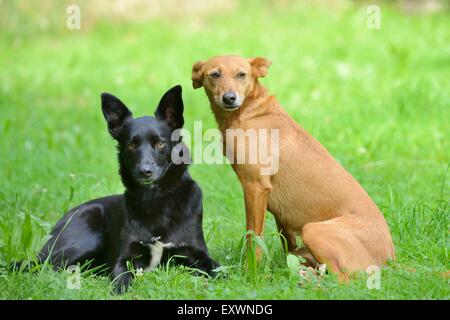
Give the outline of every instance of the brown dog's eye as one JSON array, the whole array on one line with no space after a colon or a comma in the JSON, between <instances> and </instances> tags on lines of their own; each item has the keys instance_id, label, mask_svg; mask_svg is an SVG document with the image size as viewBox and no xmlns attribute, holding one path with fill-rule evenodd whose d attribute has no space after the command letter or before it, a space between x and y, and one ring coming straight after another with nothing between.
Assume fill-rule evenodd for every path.
<instances>
[{"instance_id":1,"label":"brown dog's eye","mask_svg":"<svg viewBox=\"0 0 450 320\"><path fill-rule=\"evenodd\" d=\"M245 78L247 74L244 72L239 72L237 76L239 79L244 79Z\"/></svg>"},{"instance_id":2,"label":"brown dog's eye","mask_svg":"<svg viewBox=\"0 0 450 320\"><path fill-rule=\"evenodd\" d=\"M137 144L132 142L133 143L129 143L127 146L128 150L133 151L137 148Z\"/></svg>"},{"instance_id":3,"label":"brown dog's eye","mask_svg":"<svg viewBox=\"0 0 450 320\"><path fill-rule=\"evenodd\" d=\"M162 140L158 141L155 145L156 150L157 149L161 149L165 147L166 143L163 141Z\"/></svg>"},{"instance_id":4,"label":"brown dog's eye","mask_svg":"<svg viewBox=\"0 0 450 320\"><path fill-rule=\"evenodd\" d=\"M216 71L214 71L209 74L211 78L216 79L220 78L221 75L220 72Z\"/></svg>"}]
</instances>

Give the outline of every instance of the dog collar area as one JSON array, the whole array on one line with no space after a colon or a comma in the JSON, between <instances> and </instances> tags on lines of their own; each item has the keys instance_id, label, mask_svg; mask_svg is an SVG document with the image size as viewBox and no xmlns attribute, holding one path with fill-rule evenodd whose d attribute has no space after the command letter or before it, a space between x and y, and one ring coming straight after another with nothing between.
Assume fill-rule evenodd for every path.
<instances>
[{"instance_id":1,"label":"dog collar area","mask_svg":"<svg viewBox=\"0 0 450 320\"><path fill-rule=\"evenodd\" d=\"M172 242L164 243L158 240L162 239L161 238L161 236L157 236L159 237L152 237L148 242L142 241L138 242L142 245L148 247L155 246L159 246L163 248L177 248L185 246L185 244L184 242L174 243Z\"/></svg>"}]
</instances>

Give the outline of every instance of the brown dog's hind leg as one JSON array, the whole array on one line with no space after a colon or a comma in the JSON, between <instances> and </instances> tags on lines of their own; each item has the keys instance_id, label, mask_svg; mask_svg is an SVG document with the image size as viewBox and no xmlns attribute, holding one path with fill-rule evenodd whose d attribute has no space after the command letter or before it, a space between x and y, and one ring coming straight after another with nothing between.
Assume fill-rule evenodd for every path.
<instances>
[{"instance_id":1,"label":"brown dog's hind leg","mask_svg":"<svg viewBox=\"0 0 450 320\"><path fill-rule=\"evenodd\" d=\"M303 257L306 261L303 263L305 266L315 268L317 265L317 261L311 253L306 247L297 247L296 239L297 233L293 232L288 232L283 226L279 220L275 217L276 222L278 231L280 233L280 237L283 249L286 251L286 245L287 247L287 252L291 253L295 255Z\"/></svg>"},{"instance_id":2,"label":"brown dog's hind leg","mask_svg":"<svg viewBox=\"0 0 450 320\"><path fill-rule=\"evenodd\" d=\"M354 217L346 216L342 216L328 221L311 223L306 224L303 228L301 234L303 242L314 258L320 263L325 263L330 271L337 273L340 280L347 280L350 273L354 271L365 271L369 265L378 265L383 262L382 259L375 258L375 254L372 254L371 247L376 246L376 237L372 234L366 232L358 227L359 223L355 223Z\"/></svg>"},{"instance_id":3,"label":"brown dog's hind leg","mask_svg":"<svg viewBox=\"0 0 450 320\"><path fill-rule=\"evenodd\" d=\"M305 266L315 268L317 265L317 261L311 253L306 247L300 247L302 248L297 247L296 239L297 233L293 232L289 232L284 229L280 221L275 217L276 222L278 231L280 233L280 237L283 249L285 250L287 244L287 252L291 253L295 255L303 257L306 261L303 263Z\"/></svg>"},{"instance_id":4,"label":"brown dog's hind leg","mask_svg":"<svg viewBox=\"0 0 450 320\"><path fill-rule=\"evenodd\" d=\"M307 267L309 267L316 268L318 264L317 260L315 258L308 249L307 247L303 247L295 250L292 253L298 256L300 256L306 260L306 261L302 263Z\"/></svg>"}]
</instances>

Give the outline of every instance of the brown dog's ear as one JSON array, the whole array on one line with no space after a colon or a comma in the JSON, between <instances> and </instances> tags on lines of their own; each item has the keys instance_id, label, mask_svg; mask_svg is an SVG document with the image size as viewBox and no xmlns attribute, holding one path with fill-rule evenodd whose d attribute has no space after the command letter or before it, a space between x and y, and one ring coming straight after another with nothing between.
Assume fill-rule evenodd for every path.
<instances>
[{"instance_id":1,"label":"brown dog's ear","mask_svg":"<svg viewBox=\"0 0 450 320\"><path fill-rule=\"evenodd\" d=\"M257 57L249 59L249 62L252 68L252 72L255 78L263 77L267 75L268 69L271 65L271 61L262 57Z\"/></svg>"},{"instance_id":2,"label":"brown dog's ear","mask_svg":"<svg viewBox=\"0 0 450 320\"><path fill-rule=\"evenodd\" d=\"M193 88L196 89L202 87L203 77L203 69L204 63L203 61L199 61L193 65L192 72L192 76L191 76Z\"/></svg>"}]
</instances>

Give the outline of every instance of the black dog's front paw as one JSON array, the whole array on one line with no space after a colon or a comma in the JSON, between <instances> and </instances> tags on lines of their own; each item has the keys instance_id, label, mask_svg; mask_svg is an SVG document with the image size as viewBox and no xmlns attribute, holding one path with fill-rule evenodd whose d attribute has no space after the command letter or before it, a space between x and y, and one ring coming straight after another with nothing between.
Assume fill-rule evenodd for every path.
<instances>
[{"instance_id":1,"label":"black dog's front paw","mask_svg":"<svg viewBox=\"0 0 450 320\"><path fill-rule=\"evenodd\" d=\"M131 280L131 276L128 274L123 274L116 279L113 284L112 293L114 295L121 295L126 293L130 284Z\"/></svg>"},{"instance_id":2,"label":"black dog's front paw","mask_svg":"<svg viewBox=\"0 0 450 320\"><path fill-rule=\"evenodd\" d=\"M215 278L216 277L221 274L221 272L216 270L216 269L220 268L220 264L214 260L211 259L211 268L208 273L210 276Z\"/></svg>"},{"instance_id":3,"label":"black dog's front paw","mask_svg":"<svg viewBox=\"0 0 450 320\"><path fill-rule=\"evenodd\" d=\"M121 295L125 294L128 288L126 286L119 284L115 284L113 287L112 291L112 295Z\"/></svg>"},{"instance_id":4,"label":"black dog's front paw","mask_svg":"<svg viewBox=\"0 0 450 320\"><path fill-rule=\"evenodd\" d=\"M196 275L205 275L205 273L210 277L214 278L218 277L221 273L220 271L216 271L216 269L220 267L220 264L213 260L209 258L196 268L203 272L197 272Z\"/></svg>"},{"instance_id":5,"label":"black dog's front paw","mask_svg":"<svg viewBox=\"0 0 450 320\"><path fill-rule=\"evenodd\" d=\"M118 283L113 285L112 294L115 295L121 295L125 294L128 290L128 285L122 283Z\"/></svg>"}]
</instances>

